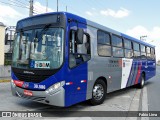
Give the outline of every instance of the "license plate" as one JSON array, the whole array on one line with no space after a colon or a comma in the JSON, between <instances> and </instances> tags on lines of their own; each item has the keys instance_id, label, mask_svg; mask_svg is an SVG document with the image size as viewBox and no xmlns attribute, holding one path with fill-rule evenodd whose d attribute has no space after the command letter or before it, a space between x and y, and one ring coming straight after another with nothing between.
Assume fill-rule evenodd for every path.
<instances>
[{"instance_id":1,"label":"license plate","mask_svg":"<svg viewBox=\"0 0 160 120\"><path fill-rule=\"evenodd\" d=\"M32 91L26 90L24 90L24 95L30 96L34 96L33 95Z\"/></svg>"}]
</instances>

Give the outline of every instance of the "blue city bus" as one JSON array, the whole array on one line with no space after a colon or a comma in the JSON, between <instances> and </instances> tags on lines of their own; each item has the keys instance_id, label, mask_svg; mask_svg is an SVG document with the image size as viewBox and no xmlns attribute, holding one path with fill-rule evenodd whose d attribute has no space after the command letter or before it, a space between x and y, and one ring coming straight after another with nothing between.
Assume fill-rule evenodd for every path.
<instances>
[{"instance_id":1,"label":"blue city bus","mask_svg":"<svg viewBox=\"0 0 160 120\"><path fill-rule=\"evenodd\" d=\"M14 43L12 63L12 71L11 75L12 77L11 84L12 94L15 96L39 102L56 106L67 107L80 102L88 100L94 105L102 104L107 94L106 93L132 86L134 85L140 88L144 86L145 82L157 74L156 73L155 46L149 44L124 34L98 24L76 15L65 12L53 12L29 17L21 20L17 23Z\"/></svg>"}]
</instances>

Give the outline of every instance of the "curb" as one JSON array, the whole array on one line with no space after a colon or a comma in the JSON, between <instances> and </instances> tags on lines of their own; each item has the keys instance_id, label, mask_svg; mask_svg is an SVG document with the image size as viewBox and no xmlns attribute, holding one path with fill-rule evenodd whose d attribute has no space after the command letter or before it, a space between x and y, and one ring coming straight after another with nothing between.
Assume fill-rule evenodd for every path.
<instances>
[{"instance_id":1,"label":"curb","mask_svg":"<svg viewBox=\"0 0 160 120\"><path fill-rule=\"evenodd\" d=\"M12 80L0 80L0 83L10 82Z\"/></svg>"}]
</instances>

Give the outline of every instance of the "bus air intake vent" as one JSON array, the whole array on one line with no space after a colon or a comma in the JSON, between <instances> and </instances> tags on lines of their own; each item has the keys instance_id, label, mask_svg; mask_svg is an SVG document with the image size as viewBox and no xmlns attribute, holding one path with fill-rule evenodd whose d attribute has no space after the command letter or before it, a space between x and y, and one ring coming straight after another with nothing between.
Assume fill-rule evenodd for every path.
<instances>
[{"instance_id":1,"label":"bus air intake vent","mask_svg":"<svg viewBox=\"0 0 160 120\"><path fill-rule=\"evenodd\" d=\"M20 97L27 99L29 99L35 101L40 101L38 102L43 101L45 100L45 97L41 97L31 96L27 96L23 94L19 93L18 93Z\"/></svg>"},{"instance_id":2,"label":"bus air intake vent","mask_svg":"<svg viewBox=\"0 0 160 120\"><path fill-rule=\"evenodd\" d=\"M17 74L18 73L15 74L18 79L19 80L27 82L39 83L43 81L49 77L50 76L46 76L42 75L44 76L39 75L35 76L37 75L29 75Z\"/></svg>"}]
</instances>

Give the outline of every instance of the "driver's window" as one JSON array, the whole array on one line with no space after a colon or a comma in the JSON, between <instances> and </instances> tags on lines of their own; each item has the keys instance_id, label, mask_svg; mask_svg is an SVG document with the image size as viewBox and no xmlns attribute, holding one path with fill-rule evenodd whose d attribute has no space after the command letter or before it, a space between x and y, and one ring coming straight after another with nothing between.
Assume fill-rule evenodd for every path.
<instances>
[{"instance_id":1,"label":"driver's window","mask_svg":"<svg viewBox=\"0 0 160 120\"><path fill-rule=\"evenodd\" d=\"M72 30L71 29L70 36L70 46L69 51L70 49L69 64L70 68L76 67L77 66L89 60L90 60L91 55L90 46L90 39L89 35L85 33L83 36L83 42L81 43L77 42L76 37L76 31Z\"/></svg>"}]
</instances>

